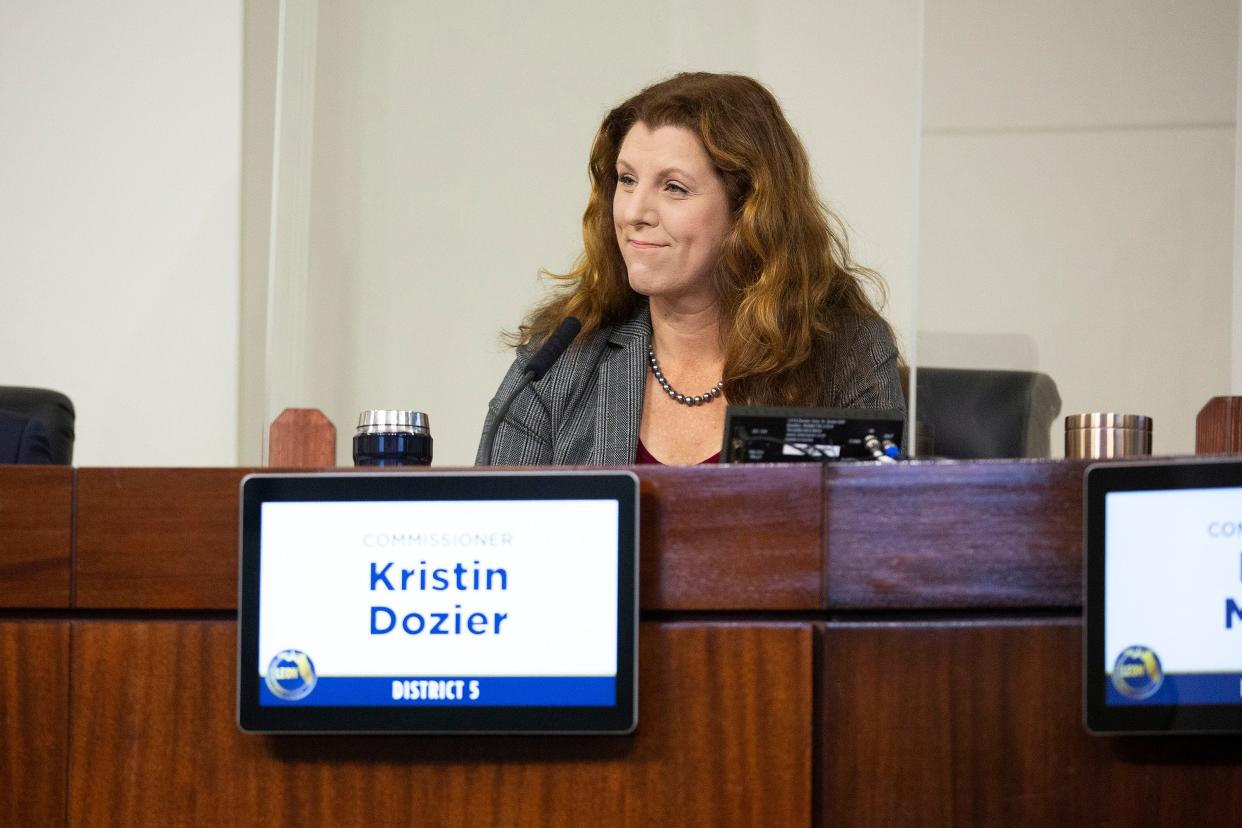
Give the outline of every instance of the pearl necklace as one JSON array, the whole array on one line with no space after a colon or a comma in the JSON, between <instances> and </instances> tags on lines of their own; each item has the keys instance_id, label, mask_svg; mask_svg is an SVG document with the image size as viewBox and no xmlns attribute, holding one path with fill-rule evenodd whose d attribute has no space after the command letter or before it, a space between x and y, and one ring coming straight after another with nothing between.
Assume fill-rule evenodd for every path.
<instances>
[{"instance_id":1,"label":"pearl necklace","mask_svg":"<svg viewBox=\"0 0 1242 828\"><path fill-rule=\"evenodd\" d=\"M712 401L721 395L723 386L723 380L719 381L716 385L703 394L695 396L687 396L677 392L672 388L664 376L651 346L649 346L648 352L651 369L655 378L665 392L675 401L688 406L695 406Z\"/></svg>"}]
</instances>

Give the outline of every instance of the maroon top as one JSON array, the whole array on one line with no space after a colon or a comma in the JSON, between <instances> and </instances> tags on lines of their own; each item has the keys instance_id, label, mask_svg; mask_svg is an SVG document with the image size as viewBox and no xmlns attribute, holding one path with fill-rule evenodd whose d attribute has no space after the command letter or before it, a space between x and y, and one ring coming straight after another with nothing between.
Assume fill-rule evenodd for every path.
<instances>
[{"instance_id":1,"label":"maroon top","mask_svg":"<svg viewBox=\"0 0 1242 828\"><path fill-rule=\"evenodd\" d=\"M640 439L637 444L635 460L635 464L648 464L665 465L648 451ZM708 464L715 464L719 463L720 455L719 451L699 463L699 465Z\"/></svg>"}]
</instances>

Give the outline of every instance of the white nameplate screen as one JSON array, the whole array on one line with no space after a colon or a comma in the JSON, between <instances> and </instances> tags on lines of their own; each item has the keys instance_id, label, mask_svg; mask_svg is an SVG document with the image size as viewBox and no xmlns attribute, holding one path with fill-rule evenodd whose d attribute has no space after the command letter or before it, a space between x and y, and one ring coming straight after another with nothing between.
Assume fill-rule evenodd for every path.
<instances>
[{"instance_id":1,"label":"white nameplate screen","mask_svg":"<svg viewBox=\"0 0 1242 828\"><path fill-rule=\"evenodd\" d=\"M241 666L239 680L239 716L243 729L259 731L626 732L635 721L637 480L629 473L486 473L449 475L423 474L256 475L243 483Z\"/></svg>"}]
</instances>

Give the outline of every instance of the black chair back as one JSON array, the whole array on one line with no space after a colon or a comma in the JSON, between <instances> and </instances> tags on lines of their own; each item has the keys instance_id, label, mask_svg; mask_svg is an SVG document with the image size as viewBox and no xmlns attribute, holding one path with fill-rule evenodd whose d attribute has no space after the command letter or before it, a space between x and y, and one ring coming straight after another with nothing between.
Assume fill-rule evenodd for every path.
<instances>
[{"instance_id":1,"label":"black chair back","mask_svg":"<svg viewBox=\"0 0 1242 828\"><path fill-rule=\"evenodd\" d=\"M72 403L64 394L51 390L22 387L0 386L0 464L48 464L71 465L73 452L75 415Z\"/></svg>"},{"instance_id":2,"label":"black chair back","mask_svg":"<svg viewBox=\"0 0 1242 828\"><path fill-rule=\"evenodd\" d=\"M1050 456L1050 430L1061 410L1061 400L1055 383L1047 374L1024 371L989 370L919 367L917 373L917 398L916 415L920 425L926 424L927 437L926 454L957 459L1006 458L1045 458Z\"/></svg>"}]
</instances>

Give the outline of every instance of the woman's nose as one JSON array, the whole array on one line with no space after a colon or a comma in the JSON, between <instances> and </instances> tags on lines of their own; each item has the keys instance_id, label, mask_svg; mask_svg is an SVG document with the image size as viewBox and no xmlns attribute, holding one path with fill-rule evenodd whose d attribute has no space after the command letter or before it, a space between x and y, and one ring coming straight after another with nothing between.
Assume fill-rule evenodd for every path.
<instances>
[{"instance_id":1,"label":"woman's nose","mask_svg":"<svg viewBox=\"0 0 1242 828\"><path fill-rule=\"evenodd\" d=\"M645 187L639 186L632 191L625 194L625 200L623 206L623 219L629 224L637 225L641 224L652 225L658 224L658 216L654 208L652 195Z\"/></svg>"}]
</instances>

